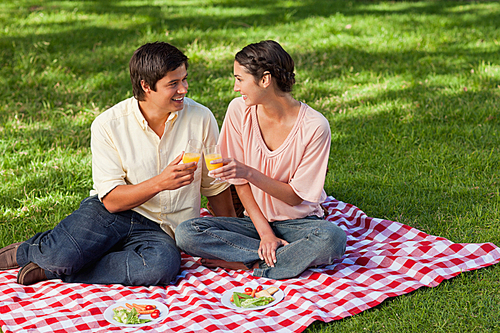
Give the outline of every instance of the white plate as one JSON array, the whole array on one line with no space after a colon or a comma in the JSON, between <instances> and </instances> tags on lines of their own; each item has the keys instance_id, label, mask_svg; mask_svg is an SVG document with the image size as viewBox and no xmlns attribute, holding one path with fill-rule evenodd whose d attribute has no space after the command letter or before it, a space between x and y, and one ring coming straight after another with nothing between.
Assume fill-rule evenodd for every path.
<instances>
[{"instance_id":1,"label":"white plate","mask_svg":"<svg viewBox=\"0 0 500 333\"><path fill-rule=\"evenodd\" d=\"M280 289L272 296L275 300L269 304L261 306L249 308L244 308L235 306L230 300L230 299L234 292L238 292L243 293L246 287L250 287L254 288L257 286L242 286L240 287L236 287L230 290L226 291L223 295L221 300L223 305L229 308L236 310L259 310L276 305L279 302L284 298L284 292ZM264 286L263 284L263 288L266 289L271 286Z\"/></svg>"},{"instance_id":2,"label":"white plate","mask_svg":"<svg viewBox=\"0 0 500 333\"><path fill-rule=\"evenodd\" d=\"M135 327L152 325L161 321L167 317L169 311L168 307L164 304L157 301L152 300L148 299L134 299L132 300L127 300L119 301L110 306L105 310L104 315L105 319L112 324L119 326ZM156 319L152 319L149 314L145 315L139 315L139 319L151 319L151 321L146 323L136 324L124 324L117 321L113 319L114 313L114 309L121 306L128 309L126 306L126 303L131 304L155 305L160 312L160 316Z\"/></svg>"}]
</instances>

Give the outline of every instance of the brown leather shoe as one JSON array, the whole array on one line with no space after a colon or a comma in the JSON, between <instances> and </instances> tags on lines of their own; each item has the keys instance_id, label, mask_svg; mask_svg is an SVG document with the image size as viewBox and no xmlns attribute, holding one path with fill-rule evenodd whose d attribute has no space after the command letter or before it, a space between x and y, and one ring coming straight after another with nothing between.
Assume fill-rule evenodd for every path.
<instances>
[{"instance_id":1,"label":"brown leather shoe","mask_svg":"<svg viewBox=\"0 0 500 333\"><path fill-rule=\"evenodd\" d=\"M18 273L17 278L17 283L24 285L30 285L38 282L47 280L44 270L34 263L30 262L21 268Z\"/></svg>"},{"instance_id":2,"label":"brown leather shoe","mask_svg":"<svg viewBox=\"0 0 500 333\"><path fill-rule=\"evenodd\" d=\"M17 268L21 267L17 264L17 259L16 257L17 253L17 249L20 244L22 244L22 242L18 242L20 243L14 243L7 246L1 249L0 250L0 270L7 270Z\"/></svg>"}]
</instances>

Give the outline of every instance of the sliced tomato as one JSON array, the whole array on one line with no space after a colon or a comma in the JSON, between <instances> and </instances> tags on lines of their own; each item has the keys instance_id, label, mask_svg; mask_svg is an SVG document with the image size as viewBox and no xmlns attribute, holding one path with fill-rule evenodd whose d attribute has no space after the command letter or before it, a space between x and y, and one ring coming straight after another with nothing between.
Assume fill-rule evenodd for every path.
<instances>
[{"instance_id":1,"label":"sliced tomato","mask_svg":"<svg viewBox=\"0 0 500 333\"><path fill-rule=\"evenodd\" d=\"M150 316L151 316L152 319L155 319L159 317L160 315L160 311L158 310L156 310L152 312Z\"/></svg>"}]
</instances>

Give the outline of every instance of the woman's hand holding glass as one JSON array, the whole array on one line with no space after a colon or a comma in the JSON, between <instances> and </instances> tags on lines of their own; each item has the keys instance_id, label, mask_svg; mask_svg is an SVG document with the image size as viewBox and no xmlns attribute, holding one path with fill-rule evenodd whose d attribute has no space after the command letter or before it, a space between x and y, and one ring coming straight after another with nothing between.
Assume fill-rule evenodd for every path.
<instances>
[{"instance_id":1,"label":"woman's hand holding glass","mask_svg":"<svg viewBox=\"0 0 500 333\"><path fill-rule=\"evenodd\" d=\"M224 167L220 166L212 171L211 171L210 175L214 177L219 178L223 180L227 180L237 178L244 179L248 181L251 175L252 168L240 162L233 158L225 158L220 160L223 166Z\"/></svg>"},{"instance_id":2,"label":"woman's hand holding glass","mask_svg":"<svg viewBox=\"0 0 500 333\"><path fill-rule=\"evenodd\" d=\"M204 148L204 157L207 168L209 171L209 176L213 176L211 174L212 171L217 169L223 166L222 160L222 156L220 150L220 146L218 145L213 145ZM219 178L220 177L215 177L215 179L211 184L223 183L224 181ZM214 163L211 162L214 161Z\"/></svg>"}]
</instances>

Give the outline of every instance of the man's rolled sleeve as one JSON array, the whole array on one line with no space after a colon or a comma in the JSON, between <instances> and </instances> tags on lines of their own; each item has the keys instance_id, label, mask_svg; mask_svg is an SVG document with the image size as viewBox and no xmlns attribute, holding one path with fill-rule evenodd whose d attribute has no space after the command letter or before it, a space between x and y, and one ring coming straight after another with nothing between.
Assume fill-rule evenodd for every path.
<instances>
[{"instance_id":1,"label":"man's rolled sleeve","mask_svg":"<svg viewBox=\"0 0 500 333\"><path fill-rule=\"evenodd\" d=\"M119 155L111 137L106 132L101 124L94 122L91 128L91 140L92 162L92 173L94 185L94 191L97 192L99 199L101 199L117 186L122 185L126 185L125 177L126 175L121 164Z\"/></svg>"}]
</instances>

